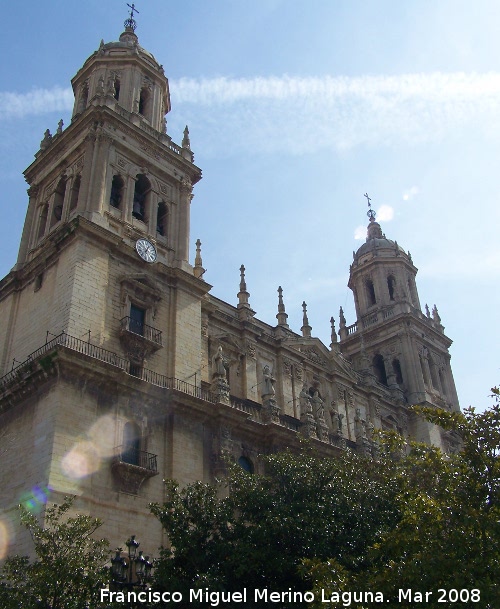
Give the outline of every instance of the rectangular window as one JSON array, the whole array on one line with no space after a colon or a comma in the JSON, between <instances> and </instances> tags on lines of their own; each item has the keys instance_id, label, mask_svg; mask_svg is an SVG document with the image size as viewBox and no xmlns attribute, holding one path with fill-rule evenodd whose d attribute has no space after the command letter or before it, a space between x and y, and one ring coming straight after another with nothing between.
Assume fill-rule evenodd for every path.
<instances>
[{"instance_id":1,"label":"rectangular window","mask_svg":"<svg viewBox=\"0 0 500 609\"><path fill-rule=\"evenodd\" d=\"M129 330L134 333L144 336L145 316L146 311L138 307L131 303L130 312L130 325Z\"/></svg>"}]
</instances>

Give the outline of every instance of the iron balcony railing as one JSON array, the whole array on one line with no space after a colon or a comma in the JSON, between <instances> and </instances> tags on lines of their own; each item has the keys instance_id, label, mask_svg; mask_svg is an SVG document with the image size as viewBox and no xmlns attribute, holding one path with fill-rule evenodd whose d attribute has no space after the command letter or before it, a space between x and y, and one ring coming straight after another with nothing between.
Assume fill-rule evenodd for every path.
<instances>
[{"instance_id":1,"label":"iron balcony railing","mask_svg":"<svg viewBox=\"0 0 500 609\"><path fill-rule=\"evenodd\" d=\"M159 330L146 324L127 316L120 320L121 329L143 337L148 340L158 345L162 346L162 332Z\"/></svg>"},{"instance_id":2,"label":"iron balcony railing","mask_svg":"<svg viewBox=\"0 0 500 609\"><path fill-rule=\"evenodd\" d=\"M114 452L115 454L115 460L118 462L136 466L155 473L158 473L157 464L157 455L128 446L123 445L115 448Z\"/></svg>"},{"instance_id":3,"label":"iron balcony railing","mask_svg":"<svg viewBox=\"0 0 500 609\"><path fill-rule=\"evenodd\" d=\"M122 370L128 374L152 385L182 393L213 404L219 402L219 396L208 389L203 388L174 377L168 377L143 367L108 350L67 334L63 332L29 355L26 360L14 368L0 379L0 392L5 390L12 384L28 376L37 369L35 365L38 361L44 368L43 356L51 353L60 346L106 363ZM238 398L231 396L231 407L244 412L253 420L262 422L261 405L250 400ZM292 430L298 431L302 423L287 415L280 415L280 425Z\"/></svg>"}]
</instances>

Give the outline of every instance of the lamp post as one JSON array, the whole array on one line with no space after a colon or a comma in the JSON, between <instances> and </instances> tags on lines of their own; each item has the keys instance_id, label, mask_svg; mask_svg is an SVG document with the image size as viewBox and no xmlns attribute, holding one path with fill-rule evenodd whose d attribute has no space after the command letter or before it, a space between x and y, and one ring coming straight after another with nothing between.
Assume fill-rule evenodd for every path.
<instances>
[{"instance_id":1,"label":"lamp post","mask_svg":"<svg viewBox=\"0 0 500 609\"><path fill-rule=\"evenodd\" d=\"M149 560L149 556L143 557L143 551L136 552L140 544L135 538L134 534L124 543L127 547L127 553L124 552L122 548L117 548L115 557L111 559L111 584L113 588L121 591L126 590L130 591L136 588L145 590L151 580L151 571L153 567L153 563Z\"/></svg>"}]
</instances>

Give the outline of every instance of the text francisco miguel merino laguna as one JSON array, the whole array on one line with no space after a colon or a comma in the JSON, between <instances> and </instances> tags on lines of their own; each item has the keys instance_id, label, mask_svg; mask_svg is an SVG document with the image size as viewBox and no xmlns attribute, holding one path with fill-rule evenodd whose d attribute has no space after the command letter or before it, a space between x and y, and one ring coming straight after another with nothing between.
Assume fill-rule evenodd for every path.
<instances>
[{"instance_id":1,"label":"text francisco miguel merino laguna","mask_svg":"<svg viewBox=\"0 0 500 609\"><path fill-rule=\"evenodd\" d=\"M285 591L271 591L267 589L244 590L232 592L212 591L208 589L189 589L189 599L184 599L182 592L161 592L152 590L116 592L105 589L100 589L100 602L107 602L130 603L128 602L178 603L188 600L192 602L203 602L212 607L217 607L221 604L229 603L266 602L276 603L297 602L311 602L316 600L316 595L311 591L301 592L289 590ZM342 606L348 607L354 602L371 603L375 604L387 602L382 592L341 592L321 590L319 601L326 603L342 603ZM410 589L398 589L397 594L397 602L405 602L428 603L433 592L421 592ZM472 590L471 592L479 596L479 590ZM471 597L471 601L477 600ZM446 592L440 589L441 593Z\"/></svg>"}]
</instances>

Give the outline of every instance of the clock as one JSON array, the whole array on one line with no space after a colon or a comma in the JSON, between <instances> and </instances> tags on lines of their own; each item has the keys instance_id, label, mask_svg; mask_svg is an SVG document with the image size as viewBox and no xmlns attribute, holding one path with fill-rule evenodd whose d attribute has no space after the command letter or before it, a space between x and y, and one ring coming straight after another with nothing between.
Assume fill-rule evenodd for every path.
<instances>
[{"instance_id":1,"label":"clock","mask_svg":"<svg viewBox=\"0 0 500 609\"><path fill-rule=\"evenodd\" d=\"M148 240L144 238L141 238L137 240L135 248L140 257L147 262L152 263L156 261L157 257L157 252L155 246Z\"/></svg>"}]
</instances>

